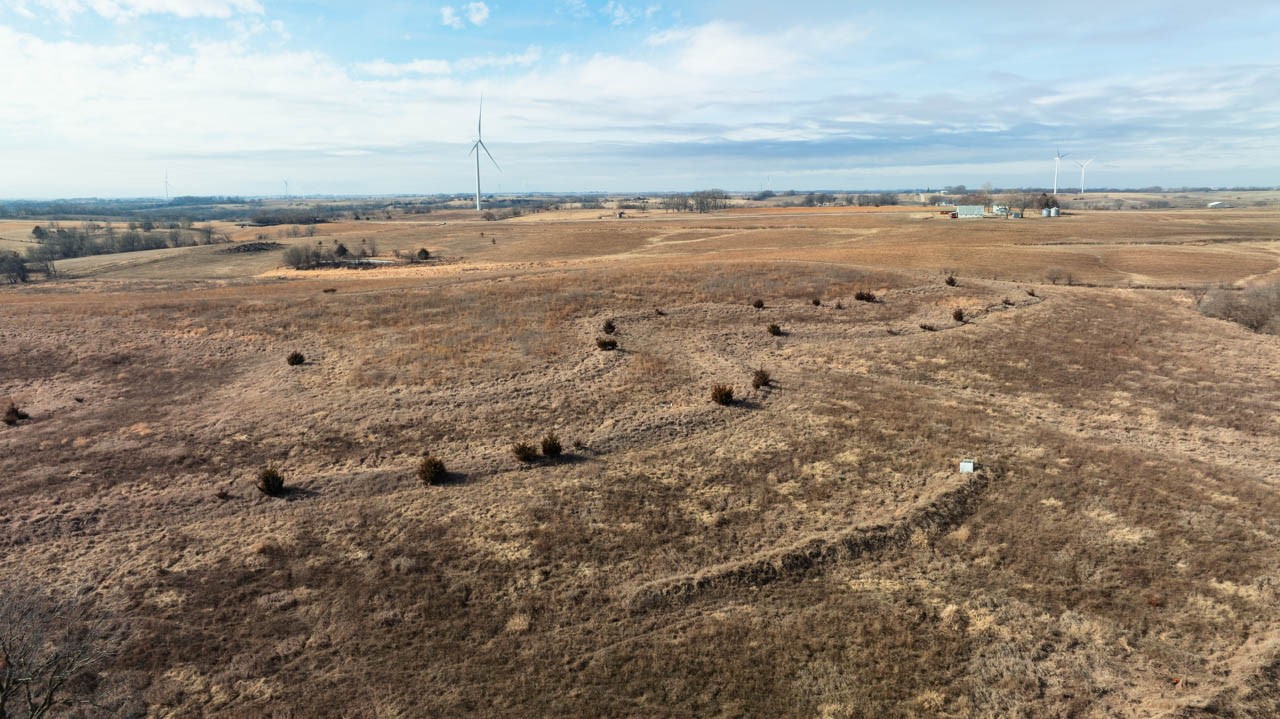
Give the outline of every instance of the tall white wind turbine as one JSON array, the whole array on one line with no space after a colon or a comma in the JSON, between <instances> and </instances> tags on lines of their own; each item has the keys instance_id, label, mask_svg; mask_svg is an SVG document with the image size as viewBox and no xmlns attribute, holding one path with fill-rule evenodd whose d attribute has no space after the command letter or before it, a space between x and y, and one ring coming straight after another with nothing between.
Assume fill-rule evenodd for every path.
<instances>
[{"instance_id":1,"label":"tall white wind turbine","mask_svg":"<svg viewBox=\"0 0 1280 719\"><path fill-rule=\"evenodd\" d=\"M480 151L483 150L484 154L487 155L496 168L500 171L502 170L482 140L482 125L483 95L481 98L477 124L477 138L468 155L475 153L476 165L476 191L475 196L476 212L481 211L480 160Z\"/></svg>"},{"instance_id":2,"label":"tall white wind turbine","mask_svg":"<svg viewBox=\"0 0 1280 719\"><path fill-rule=\"evenodd\" d=\"M1060 152L1057 148L1055 156L1055 169L1054 176L1053 193L1055 197L1058 192L1058 184L1060 165L1063 158L1067 157L1069 153L1065 154Z\"/></svg>"},{"instance_id":3,"label":"tall white wind turbine","mask_svg":"<svg viewBox=\"0 0 1280 719\"><path fill-rule=\"evenodd\" d=\"M1081 195L1085 194L1085 168L1092 162L1094 158L1090 158L1090 159L1082 163L1078 161L1075 162L1080 168L1081 177L1080 182L1080 193Z\"/></svg>"}]
</instances>

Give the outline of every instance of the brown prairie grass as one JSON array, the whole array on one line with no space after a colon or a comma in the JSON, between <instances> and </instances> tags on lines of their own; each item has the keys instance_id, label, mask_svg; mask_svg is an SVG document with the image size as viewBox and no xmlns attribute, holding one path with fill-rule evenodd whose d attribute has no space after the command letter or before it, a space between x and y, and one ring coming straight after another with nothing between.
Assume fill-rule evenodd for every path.
<instances>
[{"instance_id":1,"label":"brown prairie grass","mask_svg":"<svg viewBox=\"0 0 1280 719\"><path fill-rule=\"evenodd\" d=\"M1181 294L1097 287L1020 285L991 280L983 272L1039 275L1046 265L1010 244L1008 263L957 261L958 287L944 287L938 259L903 251L893 265L879 230L895 229L929 246L1065 242L1043 252L1095 253L1076 233L1153 240L1166 218L1120 216L1115 229L1091 217L979 227L916 219L908 212L775 216L813 228L769 237L766 215L671 219L681 256L628 230L609 248L630 256L574 265L609 228L585 225L539 260L465 261L413 276L196 284L92 280L3 293L0 392L40 419L0 431L0 573L20 572L49 587L89 583L88 609L131 628L101 685L139 700L138 713L242 715L359 713L377 696L376 714L539 716L1051 716L1173 712L1210 703L1243 711L1275 696L1274 659L1253 649L1280 636L1274 611L1280 554L1274 449L1280 441L1280 355L1273 338L1200 316ZM910 519L915 530L875 551L819 563L801 578L714 589L636 610L637 592L830 543L857 527L895 528ZM447 227L450 238L394 229L405 246L536 255L533 240L564 228L547 221L524 236L515 224ZM961 518L920 513L955 484L960 457L1003 468ZM708 387L761 366L786 379L784 388L727 411L708 402ZM1168 242L1200 242L1212 234L1260 242L1260 219L1196 215L1166 227ZM541 436L551 427L574 444L562 460L522 467L511 458L512 438ZM282 501L263 501L243 479L267 464L306 479ZM415 475L427 446L466 482L424 492ZM758 254L693 249L704 240L748 229ZM605 316L624 329L627 352L601 353L592 344ZM871 291L884 302L854 302L842 313L812 306L812 297L847 298ZM916 331L963 306L970 324ZM298 346L316 363L297 373L279 359ZM796 330L781 344L761 335L767 321Z\"/></svg>"}]
</instances>

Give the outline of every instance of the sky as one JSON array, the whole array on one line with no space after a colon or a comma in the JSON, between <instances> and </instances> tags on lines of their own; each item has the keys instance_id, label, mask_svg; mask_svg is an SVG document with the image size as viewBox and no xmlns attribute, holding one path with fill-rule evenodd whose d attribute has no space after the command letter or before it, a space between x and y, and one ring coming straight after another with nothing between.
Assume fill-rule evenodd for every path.
<instances>
[{"instance_id":1,"label":"sky","mask_svg":"<svg viewBox=\"0 0 1280 719\"><path fill-rule=\"evenodd\" d=\"M1085 177L1088 187L1280 186L1280 4L1269 0L1074 2L801 2L618 0L372 2L273 0L0 0L0 198L164 196L166 173L171 195L281 195L287 179L291 194L431 194L475 191L474 139L483 96L483 138L498 166L482 158L484 192L651 192L720 188L733 191L939 188L944 186L1051 187L1056 153L1062 152L1060 188L1079 187L1081 161L1092 159Z\"/></svg>"}]
</instances>

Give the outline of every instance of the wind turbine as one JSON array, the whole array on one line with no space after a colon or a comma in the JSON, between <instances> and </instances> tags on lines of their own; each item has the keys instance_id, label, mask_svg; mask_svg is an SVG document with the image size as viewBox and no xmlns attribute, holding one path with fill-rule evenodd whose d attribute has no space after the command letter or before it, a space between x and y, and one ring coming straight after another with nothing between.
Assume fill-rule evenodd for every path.
<instances>
[{"instance_id":1,"label":"wind turbine","mask_svg":"<svg viewBox=\"0 0 1280 719\"><path fill-rule=\"evenodd\" d=\"M284 197L286 200L289 199L289 182L286 177L283 181L284 189Z\"/></svg>"},{"instance_id":2,"label":"wind turbine","mask_svg":"<svg viewBox=\"0 0 1280 719\"><path fill-rule=\"evenodd\" d=\"M167 202L169 200L170 186L168 172L166 169L164 177L164 197Z\"/></svg>"},{"instance_id":3,"label":"wind turbine","mask_svg":"<svg viewBox=\"0 0 1280 719\"><path fill-rule=\"evenodd\" d=\"M1060 152L1057 148L1055 156L1055 169L1054 178L1053 193L1055 197L1058 192L1058 182L1060 165L1063 158L1067 157L1069 153L1065 154Z\"/></svg>"},{"instance_id":4,"label":"wind turbine","mask_svg":"<svg viewBox=\"0 0 1280 719\"><path fill-rule=\"evenodd\" d=\"M482 122L483 100L483 95L480 101L480 105L477 124L477 138L468 155L475 153L476 163L476 192L475 196L476 212L481 211L480 163L480 150L483 150L497 169L501 171L500 167L489 151L487 147L483 142L481 128Z\"/></svg>"},{"instance_id":5,"label":"wind turbine","mask_svg":"<svg viewBox=\"0 0 1280 719\"><path fill-rule=\"evenodd\" d=\"M1081 179L1081 188L1080 193L1081 195L1085 194L1085 168L1092 162L1094 158L1091 158L1083 163L1076 161L1076 164L1080 167Z\"/></svg>"}]
</instances>

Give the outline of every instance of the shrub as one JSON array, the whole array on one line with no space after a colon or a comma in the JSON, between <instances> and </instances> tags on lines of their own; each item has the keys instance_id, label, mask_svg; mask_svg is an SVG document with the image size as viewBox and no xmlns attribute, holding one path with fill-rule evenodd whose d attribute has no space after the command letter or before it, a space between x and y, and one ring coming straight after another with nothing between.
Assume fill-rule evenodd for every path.
<instances>
[{"instance_id":1,"label":"shrub","mask_svg":"<svg viewBox=\"0 0 1280 719\"><path fill-rule=\"evenodd\" d=\"M855 294L855 300L873 303L877 301L877 296L873 293L869 291L857 291Z\"/></svg>"},{"instance_id":2,"label":"shrub","mask_svg":"<svg viewBox=\"0 0 1280 719\"><path fill-rule=\"evenodd\" d=\"M1012 306L1016 303L1015 302L1009 298L1005 297L1002 301L1002 303L1006 306Z\"/></svg>"},{"instance_id":3,"label":"shrub","mask_svg":"<svg viewBox=\"0 0 1280 719\"><path fill-rule=\"evenodd\" d=\"M417 252L415 256L417 261L425 261L431 258L430 252L425 248L420 248Z\"/></svg>"},{"instance_id":4,"label":"shrub","mask_svg":"<svg viewBox=\"0 0 1280 719\"><path fill-rule=\"evenodd\" d=\"M283 478L277 470L271 467L265 467L258 472L256 487L263 493L269 496L276 497L284 493L284 483Z\"/></svg>"},{"instance_id":5,"label":"shrub","mask_svg":"<svg viewBox=\"0 0 1280 719\"><path fill-rule=\"evenodd\" d=\"M666 316L667 312L660 308L655 308L655 312L657 316Z\"/></svg>"},{"instance_id":6,"label":"shrub","mask_svg":"<svg viewBox=\"0 0 1280 719\"><path fill-rule=\"evenodd\" d=\"M597 338L596 343L597 347L602 350L607 351L615 350L617 347L617 341L609 338Z\"/></svg>"},{"instance_id":7,"label":"shrub","mask_svg":"<svg viewBox=\"0 0 1280 719\"><path fill-rule=\"evenodd\" d=\"M725 406L730 405L733 401L733 390L731 386L720 384L712 386L711 395L711 400L717 404Z\"/></svg>"},{"instance_id":8,"label":"shrub","mask_svg":"<svg viewBox=\"0 0 1280 719\"><path fill-rule=\"evenodd\" d=\"M782 330L779 325L775 324L770 324L767 328L767 332L771 335L776 336L780 336L784 334Z\"/></svg>"},{"instance_id":9,"label":"shrub","mask_svg":"<svg viewBox=\"0 0 1280 719\"><path fill-rule=\"evenodd\" d=\"M546 457L552 459L558 458L562 455L563 449L562 445L557 435L553 432L550 432L542 438L541 443L542 454Z\"/></svg>"},{"instance_id":10,"label":"shrub","mask_svg":"<svg viewBox=\"0 0 1280 719\"><path fill-rule=\"evenodd\" d=\"M757 309L763 309L765 305L764 301L761 299L757 299L752 302L752 306Z\"/></svg>"},{"instance_id":11,"label":"shrub","mask_svg":"<svg viewBox=\"0 0 1280 719\"><path fill-rule=\"evenodd\" d=\"M961 308L957 308L952 312L952 317L956 322L960 322L962 323L966 322L965 311Z\"/></svg>"},{"instance_id":12,"label":"shrub","mask_svg":"<svg viewBox=\"0 0 1280 719\"><path fill-rule=\"evenodd\" d=\"M300 352L294 351L289 354L286 361L289 366L295 366L302 365L305 361L304 355Z\"/></svg>"},{"instance_id":13,"label":"shrub","mask_svg":"<svg viewBox=\"0 0 1280 719\"><path fill-rule=\"evenodd\" d=\"M823 304L820 298L813 298L812 303L815 307L819 307Z\"/></svg>"},{"instance_id":14,"label":"shrub","mask_svg":"<svg viewBox=\"0 0 1280 719\"><path fill-rule=\"evenodd\" d=\"M19 421L26 420L30 418L29 414L21 409L11 402L8 406L3 415L3 421L6 425L13 426L17 425Z\"/></svg>"},{"instance_id":15,"label":"shrub","mask_svg":"<svg viewBox=\"0 0 1280 719\"><path fill-rule=\"evenodd\" d=\"M1269 284L1257 286L1240 291L1220 290L1209 294L1202 303L1200 311L1208 316L1233 321L1255 332L1280 335L1280 280Z\"/></svg>"},{"instance_id":16,"label":"shrub","mask_svg":"<svg viewBox=\"0 0 1280 719\"><path fill-rule=\"evenodd\" d=\"M1032 297L1038 297L1038 296L1034 288L1029 288L1025 290L1028 295Z\"/></svg>"},{"instance_id":17,"label":"shrub","mask_svg":"<svg viewBox=\"0 0 1280 719\"><path fill-rule=\"evenodd\" d=\"M753 389L758 389L772 385L771 384L771 377L768 371L767 371L762 368L754 371L752 379L752 385Z\"/></svg>"},{"instance_id":18,"label":"shrub","mask_svg":"<svg viewBox=\"0 0 1280 719\"><path fill-rule=\"evenodd\" d=\"M925 323L919 325L922 330L929 332L934 332L938 330L936 326L932 324Z\"/></svg>"},{"instance_id":19,"label":"shrub","mask_svg":"<svg viewBox=\"0 0 1280 719\"><path fill-rule=\"evenodd\" d=\"M328 294L335 293L336 293L337 289L335 288L329 287L331 288L325 288L321 291Z\"/></svg>"},{"instance_id":20,"label":"shrub","mask_svg":"<svg viewBox=\"0 0 1280 719\"><path fill-rule=\"evenodd\" d=\"M1048 267L1044 273L1044 278L1053 284L1056 285L1064 281L1068 285L1073 284L1074 279L1072 274L1067 270L1060 267Z\"/></svg>"},{"instance_id":21,"label":"shrub","mask_svg":"<svg viewBox=\"0 0 1280 719\"><path fill-rule=\"evenodd\" d=\"M953 275L948 275L945 281L945 284L952 287L957 286L958 282L956 277Z\"/></svg>"},{"instance_id":22,"label":"shrub","mask_svg":"<svg viewBox=\"0 0 1280 719\"><path fill-rule=\"evenodd\" d=\"M418 467L417 474L419 480L426 485L435 485L442 484L445 480L447 476L447 471L443 461L429 453L423 459Z\"/></svg>"},{"instance_id":23,"label":"shrub","mask_svg":"<svg viewBox=\"0 0 1280 719\"><path fill-rule=\"evenodd\" d=\"M608 335L612 335L616 330L616 326L614 322L610 319L606 319L601 328L604 333Z\"/></svg>"},{"instance_id":24,"label":"shrub","mask_svg":"<svg viewBox=\"0 0 1280 719\"><path fill-rule=\"evenodd\" d=\"M844 307L843 303L838 301L835 306L836 311L837 310L842 310L845 308Z\"/></svg>"},{"instance_id":25,"label":"shrub","mask_svg":"<svg viewBox=\"0 0 1280 719\"><path fill-rule=\"evenodd\" d=\"M512 445L511 450L514 456L520 461L526 463L534 462L538 457L538 449L531 444L526 442L518 442Z\"/></svg>"}]
</instances>

